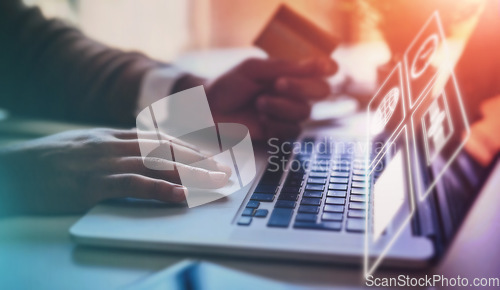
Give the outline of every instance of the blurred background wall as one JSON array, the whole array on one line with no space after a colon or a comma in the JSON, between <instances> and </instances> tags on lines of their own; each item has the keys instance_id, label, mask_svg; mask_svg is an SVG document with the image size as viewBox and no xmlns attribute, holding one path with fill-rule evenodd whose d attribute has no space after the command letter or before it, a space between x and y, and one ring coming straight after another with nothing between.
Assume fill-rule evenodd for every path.
<instances>
[{"instance_id":1,"label":"blurred background wall","mask_svg":"<svg viewBox=\"0 0 500 290\"><path fill-rule=\"evenodd\" d=\"M399 0L221 0L58 0L24 0L27 4L40 6L47 17L56 16L67 20L80 28L89 36L112 46L128 50L139 50L157 59L168 61L187 51L219 48L252 46L252 42L280 4L285 3L301 13L321 27L335 35L345 44L351 44L382 40L382 33L378 30L379 25L385 28L384 35L394 44L405 47L424 22L434 10L439 9L446 27L452 22L455 28L449 34L460 35L462 30L469 33L473 23L466 21L478 12L477 6L482 0L421 0L417 1Z\"/></svg>"},{"instance_id":2,"label":"blurred background wall","mask_svg":"<svg viewBox=\"0 0 500 290\"><path fill-rule=\"evenodd\" d=\"M331 32L347 43L380 40L380 35L375 27L375 19L366 10L366 5L363 0L252 0L188 0L184 1L168 0L23 0L30 5L39 5L47 17L57 16L64 19L79 27L88 35L100 41L118 48L140 50L153 57L166 61L171 60L185 51L215 48L251 46L253 40L280 4L286 3L326 30Z\"/></svg>"}]
</instances>

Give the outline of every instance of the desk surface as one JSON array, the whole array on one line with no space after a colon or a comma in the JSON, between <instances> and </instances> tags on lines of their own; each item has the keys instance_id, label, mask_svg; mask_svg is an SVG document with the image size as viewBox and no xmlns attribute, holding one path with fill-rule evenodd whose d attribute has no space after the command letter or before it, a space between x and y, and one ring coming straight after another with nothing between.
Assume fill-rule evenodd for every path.
<instances>
[{"instance_id":1,"label":"desk surface","mask_svg":"<svg viewBox=\"0 0 500 290\"><path fill-rule=\"evenodd\" d=\"M151 252L83 247L77 245L70 240L68 229L80 216L63 216L59 217L21 217L0 219L0 289L10 289L13 285L17 288L68 289L111 289L129 284L186 258L206 260L227 267L262 277L308 287L317 286L361 286L361 269L357 267L338 265L323 265L308 263L293 263L281 261L257 260L208 256L197 256L186 254ZM500 164L498 164L478 199L473 206L466 221L441 264L425 271L415 272L381 270L376 273L378 277L391 277L406 273L416 277L426 274L442 274L448 277L497 277L500 264L498 257L498 245L500 241L500 215L497 208L500 203L500 197L497 190L500 186Z\"/></svg>"},{"instance_id":2,"label":"desk surface","mask_svg":"<svg viewBox=\"0 0 500 290\"><path fill-rule=\"evenodd\" d=\"M360 268L353 267L268 261L249 260L180 254L102 249L77 246L69 238L68 229L80 216L66 216L64 217L21 217L0 220L0 272L2 276L0 288L7 289L14 285L19 288L70 289L109 289L123 286L171 265L185 258L204 259L233 269L276 280L305 286L360 285ZM498 257L498 244L500 240L500 216L497 212L497 206L500 202L500 198L496 189L500 184L500 166L496 167L495 174L474 206L468 218L447 255L440 265L428 272L454 277L459 274L463 277L497 277L500 264ZM378 271L377 276L393 276L401 273ZM419 277L425 273L409 273Z\"/></svg>"},{"instance_id":3,"label":"desk surface","mask_svg":"<svg viewBox=\"0 0 500 290\"><path fill-rule=\"evenodd\" d=\"M227 267L262 277L308 287L362 286L361 269L357 267L338 265L326 265L229 258L183 254L104 249L78 246L70 240L68 229L80 216L63 216L59 217L21 217L0 219L0 289L20 288L57 289L110 289L126 285L160 270L186 258L206 260ZM409 274L415 277L427 274L442 274L446 277L455 277L459 274L463 277L498 277L500 262L498 258L498 244L500 244L500 215L497 210L500 200L497 189L500 185L500 163L490 177L483 191L471 209L469 216L455 239L453 244L440 264L423 272L391 271L381 270L375 275L381 277L396 276L400 274ZM13 133L11 140L17 141L76 127L69 125L53 123L44 123L22 120L0 121L0 131ZM23 129L14 127L27 122L37 125L39 129Z\"/></svg>"}]
</instances>

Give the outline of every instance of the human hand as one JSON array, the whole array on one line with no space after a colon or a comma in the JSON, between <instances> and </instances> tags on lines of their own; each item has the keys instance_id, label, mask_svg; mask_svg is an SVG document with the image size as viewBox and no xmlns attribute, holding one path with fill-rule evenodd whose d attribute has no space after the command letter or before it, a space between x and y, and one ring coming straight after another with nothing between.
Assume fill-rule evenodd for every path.
<instances>
[{"instance_id":1,"label":"human hand","mask_svg":"<svg viewBox=\"0 0 500 290\"><path fill-rule=\"evenodd\" d=\"M50 136L0 150L0 183L3 187L0 196L0 213L9 214L54 214L82 212L99 202L110 198L129 197L145 199L153 199L166 202L183 202L188 192L184 186L180 185L179 172L189 174L204 188L218 188L226 185L232 169L205 156L189 144L176 141L172 145L187 164L208 158L207 168L199 168L160 158L147 158L148 166L157 163L162 168L165 162L175 165L176 170L153 170L145 167L140 152L136 130L93 129L89 130L70 131ZM153 142L157 145L156 133L152 133L150 141L141 138L141 142ZM168 137L164 140L174 139Z\"/></svg>"},{"instance_id":2,"label":"human hand","mask_svg":"<svg viewBox=\"0 0 500 290\"><path fill-rule=\"evenodd\" d=\"M320 100L328 96L330 88L325 78L337 72L337 65L331 59L313 59L300 62L294 62L272 59L248 59L230 71L206 85L206 91L214 117L217 122L232 122L244 124L249 128L253 140L261 140L272 137L283 138L296 137L300 132L300 122L308 118L311 110L310 101Z\"/></svg>"}]
</instances>

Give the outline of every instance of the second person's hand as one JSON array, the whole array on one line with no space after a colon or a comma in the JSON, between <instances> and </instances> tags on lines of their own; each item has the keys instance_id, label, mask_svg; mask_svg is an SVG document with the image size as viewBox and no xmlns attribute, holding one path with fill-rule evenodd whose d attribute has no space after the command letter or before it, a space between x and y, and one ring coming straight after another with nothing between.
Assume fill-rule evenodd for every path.
<instances>
[{"instance_id":1,"label":"second person's hand","mask_svg":"<svg viewBox=\"0 0 500 290\"><path fill-rule=\"evenodd\" d=\"M330 92L330 87L325 78L337 72L337 64L330 59L313 59L297 62L272 59L248 59L220 77L206 85L207 94L213 115L217 122L232 122L244 124L248 127L254 140L264 140L271 137L284 138L292 138L297 136L301 131L300 123L309 117L311 109L310 102L326 98Z\"/></svg>"}]
</instances>

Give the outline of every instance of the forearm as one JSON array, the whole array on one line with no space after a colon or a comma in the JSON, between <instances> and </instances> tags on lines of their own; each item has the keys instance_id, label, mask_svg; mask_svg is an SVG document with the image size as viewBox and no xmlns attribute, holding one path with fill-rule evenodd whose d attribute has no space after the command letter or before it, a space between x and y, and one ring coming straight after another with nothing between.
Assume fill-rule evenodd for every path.
<instances>
[{"instance_id":1,"label":"forearm","mask_svg":"<svg viewBox=\"0 0 500 290\"><path fill-rule=\"evenodd\" d=\"M87 38L79 31L57 20L48 20L43 17L38 9L25 7L17 1L6 0L0 4L0 42L2 49L0 56L0 90L1 94L0 107L4 107L13 113L38 117L127 126L134 124L134 114L143 77L149 70L165 66L137 53L125 53L105 46Z\"/></svg>"}]
</instances>

